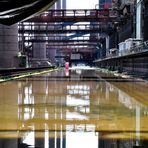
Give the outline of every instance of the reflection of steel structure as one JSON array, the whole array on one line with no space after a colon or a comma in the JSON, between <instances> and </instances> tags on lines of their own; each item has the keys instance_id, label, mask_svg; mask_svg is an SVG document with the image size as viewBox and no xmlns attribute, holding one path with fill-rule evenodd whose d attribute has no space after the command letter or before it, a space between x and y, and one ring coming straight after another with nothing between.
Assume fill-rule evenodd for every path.
<instances>
[{"instance_id":1,"label":"reflection of steel structure","mask_svg":"<svg viewBox=\"0 0 148 148\"><path fill-rule=\"evenodd\" d=\"M107 80L108 82L111 78L112 84L108 83L104 80L100 78L100 73L97 78L97 73L92 74L87 72L83 75L74 72L70 75L72 79L60 77L64 73L57 73L57 75L50 73L46 76L38 76L25 79L16 83L8 83L8 85L0 85L1 91L0 95L1 99L1 118L3 122L0 123L2 131L10 125L11 135L14 131L18 137L18 132L23 138L31 133L34 133L35 146L42 147L46 142L53 148L60 148L60 145L65 144L67 139L66 130L74 132L99 132L99 138L104 138L113 137L118 139L119 135L129 137L134 140L135 138L135 127L137 126L141 128L137 133L142 137L147 135L147 132L143 133L147 128L147 124L144 123L147 121L147 84L142 82L119 83L111 77ZM4 137L0 142L0 146L6 140ZM77 77L83 80L90 80L88 81L78 81ZM11 93L6 93L6 90L10 90ZM9 140L3 144L9 144ZM140 126L138 126L139 122L134 121L140 121ZM140 97L138 91L140 88ZM137 102L133 99L137 99ZM71 120L74 118L75 116L75 120Z\"/></svg>"}]
</instances>

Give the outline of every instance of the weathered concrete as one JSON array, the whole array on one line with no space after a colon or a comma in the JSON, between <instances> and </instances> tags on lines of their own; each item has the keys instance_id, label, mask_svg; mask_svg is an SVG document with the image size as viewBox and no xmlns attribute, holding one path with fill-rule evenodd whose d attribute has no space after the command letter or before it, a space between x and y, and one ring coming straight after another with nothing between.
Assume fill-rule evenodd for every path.
<instances>
[{"instance_id":1,"label":"weathered concrete","mask_svg":"<svg viewBox=\"0 0 148 148\"><path fill-rule=\"evenodd\" d=\"M48 61L47 57L46 48L46 43L45 42L41 43L43 42L35 42L37 43L33 43L33 51L32 66L35 67L36 67L44 65L46 61ZM39 38L41 39L46 39L46 35L45 34L41 37ZM41 28L41 29L45 30L45 26ZM36 26L35 29L38 29L38 26ZM37 37L37 34L36 35Z\"/></svg>"},{"instance_id":2,"label":"weathered concrete","mask_svg":"<svg viewBox=\"0 0 148 148\"><path fill-rule=\"evenodd\" d=\"M17 24L10 26L0 25L0 68L7 68L18 67L18 61L17 54L19 50L18 47L18 28Z\"/></svg>"},{"instance_id":3,"label":"weathered concrete","mask_svg":"<svg viewBox=\"0 0 148 148\"><path fill-rule=\"evenodd\" d=\"M46 44L44 43L34 43L33 46L33 58L35 59L42 60L46 60Z\"/></svg>"},{"instance_id":4,"label":"weathered concrete","mask_svg":"<svg viewBox=\"0 0 148 148\"><path fill-rule=\"evenodd\" d=\"M95 61L97 67L104 68L111 70L115 70L121 72L127 72L129 74L140 76L147 76L148 74L148 51L145 52L131 55L127 55L118 57L109 58Z\"/></svg>"}]
</instances>

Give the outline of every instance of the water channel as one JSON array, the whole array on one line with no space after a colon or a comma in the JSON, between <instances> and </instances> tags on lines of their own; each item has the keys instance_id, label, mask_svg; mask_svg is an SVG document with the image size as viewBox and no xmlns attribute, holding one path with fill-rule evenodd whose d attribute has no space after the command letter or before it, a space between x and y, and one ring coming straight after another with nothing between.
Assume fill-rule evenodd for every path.
<instances>
[{"instance_id":1,"label":"water channel","mask_svg":"<svg viewBox=\"0 0 148 148\"><path fill-rule=\"evenodd\" d=\"M147 148L148 146L148 85L147 81L132 79L127 79L117 78L110 74L105 74L95 70L80 70L66 71L62 70L48 73L6 82L0 84L0 148L54 148L131 148L142 147Z\"/></svg>"}]
</instances>

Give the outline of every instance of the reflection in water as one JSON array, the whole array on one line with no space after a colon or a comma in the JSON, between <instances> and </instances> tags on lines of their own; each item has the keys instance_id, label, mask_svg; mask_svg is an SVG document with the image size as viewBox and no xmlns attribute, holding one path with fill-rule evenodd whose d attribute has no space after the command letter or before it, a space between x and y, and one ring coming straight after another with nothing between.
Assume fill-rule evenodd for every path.
<instances>
[{"instance_id":1,"label":"reflection in water","mask_svg":"<svg viewBox=\"0 0 148 148\"><path fill-rule=\"evenodd\" d=\"M142 146L148 147L147 141L148 137L148 116L147 118L148 113L147 100L148 93L147 91L148 87L147 83L130 81L116 81L115 77L110 83L100 77L93 71L82 71L79 73L76 71L70 71L68 75L63 72L58 72L50 73L45 75L32 77L15 81L0 84L0 139L0 147L5 148L23 148L27 147L50 148L79 148L83 147L88 148L92 147L95 148L132 148L135 146Z\"/></svg>"}]
</instances>

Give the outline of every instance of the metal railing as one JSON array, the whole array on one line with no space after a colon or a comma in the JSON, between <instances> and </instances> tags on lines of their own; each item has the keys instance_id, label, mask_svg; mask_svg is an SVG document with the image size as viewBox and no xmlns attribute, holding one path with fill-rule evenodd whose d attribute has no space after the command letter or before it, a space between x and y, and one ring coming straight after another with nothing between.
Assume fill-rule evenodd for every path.
<instances>
[{"instance_id":1,"label":"metal railing","mask_svg":"<svg viewBox=\"0 0 148 148\"><path fill-rule=\"evenodd\" d=\"M109 58L121 56L126 56L127 55L141 53L147 51L148 51L148 41L145 41L141 43L133 46L131 48L123 50L121 54L119 51L113 54L108 54L107 57Z\"/></svg>"},{"instance_id":2,"label":"metal railing","mask_svg":"<svg viewBox=\"0 0 148 148\"><path fill-rule=\"evenodd\" d=\"M141 43L130 48L129 50L129 54L132 53L137 53L145 51L148 51L148 41L145 41Z\"/></svg>"}]
</instances>

